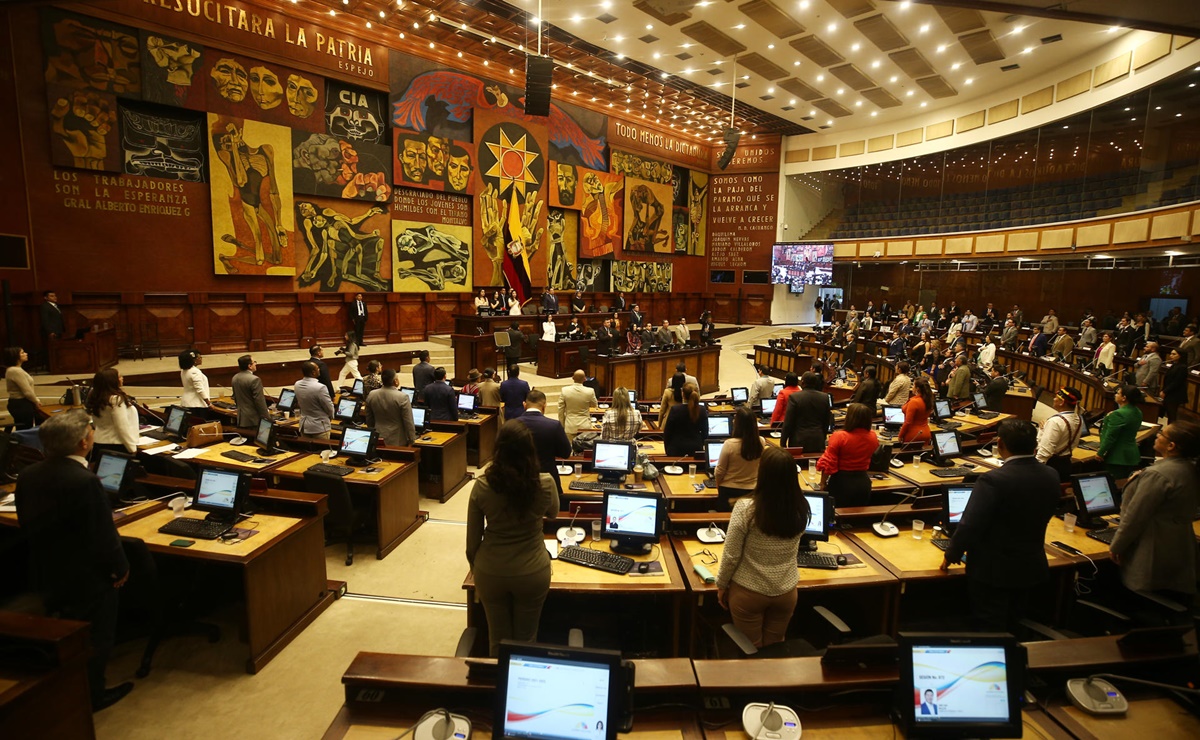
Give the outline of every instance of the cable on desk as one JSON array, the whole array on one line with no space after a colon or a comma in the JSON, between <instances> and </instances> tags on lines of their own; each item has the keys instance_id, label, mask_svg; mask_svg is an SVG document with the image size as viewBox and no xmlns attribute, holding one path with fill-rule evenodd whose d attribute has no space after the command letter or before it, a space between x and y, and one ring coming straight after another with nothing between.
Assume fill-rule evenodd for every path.
<instances>
[{"instance_id":1,"label":"cable on desk","mask_svg":"<svg viewBox=\"0 0 1200 740\"><path fill-rule=\"evenodd\" d=\"M1090 584L1094 583L1098 575L1098 565L1084 552L1079 554L1092 565L1093 572L1089 577L1076 572L1073 587L1074 592L1078 596L1089 595L1093 592Z\"/></svg>"}]
</instances>

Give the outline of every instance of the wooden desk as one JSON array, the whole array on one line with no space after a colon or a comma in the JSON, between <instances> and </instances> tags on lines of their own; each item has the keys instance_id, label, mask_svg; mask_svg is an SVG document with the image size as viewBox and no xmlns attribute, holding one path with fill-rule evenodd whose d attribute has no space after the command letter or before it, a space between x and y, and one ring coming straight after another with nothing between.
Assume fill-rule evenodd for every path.
<instances>
[{"instance_id":1,"label":"wooden desk","mask_svg":"<svg viewBox=\"0 0 1200 740\"><path fill-rule=\"evenodd\" d=\"M413 446L421 449L421 458L419 463L421 495L443 502L447 501L469 481L467 474L467 435L462 432L429 431L413 442Z\"/></svg>"},{"instance_id":2,"label":"wooden desk","mask_svg":"<svg viewBox=\"0 0 1200 740\"><path fill-rule=\"evenodd\" d=\"M257 456L260 452L254 445L235 446L227 442L221 442L203 448L203 453L194 457L183 460L201 467L209 467L233 470L240 472L249 471L257 473L266 473L301 457L302 453L286 452L275 456L258 458L270 461L265 463L243 462L222 456L222 452L235 451Z\"/></svg>"},{"instance_id":3,"label":"wooden desk","mask_svg":"<svg viewBox=\"0 0 1200 740\"><path fill-rule=\"evenodd\" d=\"M1077 446L1072 452L1072 462L1077 464L1100 463L1097 451ZM1156 435L1161 429L1160 425L1150 422L1143 422L1136 436L1136 440L1139 446ZM1081 443L1087 442L1099 446L1100 442L1100 435L1096 432L1090 432L1080 439Z\"/></svg>"},{"instance_id":4,"label":"wooden desk","mask_svg":"<svg viewBox=\"0 0 1200 740\"><path fill-rule=\"evenodd\" d=\"M352 494L359 493L372 496L375 500L377 527L377 559L383 559L426 520L427 514L419 509L418 472L416 463L384 460L372 466L381 469L378 473L369 474L360 469L343 477ZM310 467L323 461L318 454L307 454L296 458L273 470L271 474L276 482L288 481L303 488L303 474ZM337 458L331 458L330 462L338 464Z\"/></svg>"},{"instance_id":5,"label":"wooden desk","mask_svg":"<svg viewBox=\"0 0 1200 740\"><path fill-rule=\"evenodd\" d=\"M467 463L472 466L481 467L493 458L494 453L496 436L501 425L501 409L476 409L476 418L462 419L457 423L461 424L466 435ZM440 426L454 422L434 422Z\"/></svg>"},{"instance_id":6,"label":"wooden desk","mask_svg":"<svg viewBox=\"0 0 1200 740\"><path fill-rule=\"evenodd\" d=\"M593 338L580 340L539 341L537 352L537 373L541 376L556 378L566 378L571 376L575 370L586 369L580 359L580 352L582 348L587 348L590 359L596 357L597 353L598 340Z\"/></svg>"},{"instance_id":7,"label":"wooden desk","mask_svg":"<svg viewBox=\"0 0 1200 740\"><path fill-rule=\"evenodd\" d=\"M882 478L871 477L871 487L872 493L905 493L910 491L917 485L895 474L896 469L891 469L886 473L868 473L872 476L880 475ZM821 475L819 471L815 471L811 475L806 471L797 474L802 490L809 491L816 491L815 485L820 483Z\"/></svg>"},{"instance_id":8,"label":"wooden desk","mask_svg":"<svg viewBox=\"0 0 1200 740\"><path fill-rule=\"evenodd\" d=\"M904 463L903 468L891 468L891 474L922 488L961 484L965 477L961 476L944 478L933 475L932 471L940 469L924 461L920 461L914 466L911 461ZM971 474L976 475L985 473L991 468L987 466L977 465ZM962 466L963 460L957 458L953 461L955 466Z\"/></svg>"},{"instance_id":9,"label":"wooden desk","mask_svg":"<svg viewBox=\"0 0 1200 740\"><path fill-rule=\"evenodd\" d=\"M219 540L197 540L194 546L187 548L172 547L168 544L179 537L158 533L158 528L173 518L171 511L158 512L120 526L120 535L142 539L151 551L159 556L201 560L237 571L243 583L243 620L248 652L246 668L249 673L257 673L334 600L334 592L329 590L325 566L322 514L301 518L287 517L260 513L241 523L240 529L254 528L258 533L246 539L224 543ZM200 516L188 511L184 516Z\"/></svg>"},{"instance_id":10,"label":"wooden desk","mask_svg":"<svg viewBox=\"0 0 1200 740\"><path fill-rule=\"evenodd\" d=\"M87 660L91 650L86 623L12 612L0 612L0 640L6 647L6 658L0 665L0 727L8 738L52 738L68 740L90 740L95 737L87 673Z\"/></svg>"},{"instance_id":11,"label":"wooden desk","mask_svg":"<svg viewBox=\"0 0 1200 740\"><path fill-rule=\"evenodd\" d=\"M719 362L721 347L715 345L702 348L692 348L652 354L599 356L593 360L592 367L597 381L606 394L610 394L616 388L622 386L630 390L637 390L639 399L654 399L659 398L675 372L676 363L684 362L689 373L699 380L701 393L712 393L719 390Z\"/></svg>"},{"instance_id":12,"label":"wooden desk","mask_svg":"<svg viewBox=\"0 0 1200 740\"><path fill-rule=\"evenodd\" d=\"M66 339L48 340L49 369L51 374L94 374L117 364L118 358L116 328L108 328L88 332L80 339Z\"/></svg>"},{"instance_id":13,"label":"wooden desk","mask_svg":"<svg viewBox=\"0 0 1200 740\"><path fill-rule=\"evenodd\" d=\"M703 471L706 465L699 463L697 475L693 477L687 474L687 463L683 463L684 473L680 475L669 475L660 471L660 480L669 511L705 511L716 508L718 503L718 489L704 487L698 492L693 486L703 484L707 477Z\"/></svg>"}]
</instances>

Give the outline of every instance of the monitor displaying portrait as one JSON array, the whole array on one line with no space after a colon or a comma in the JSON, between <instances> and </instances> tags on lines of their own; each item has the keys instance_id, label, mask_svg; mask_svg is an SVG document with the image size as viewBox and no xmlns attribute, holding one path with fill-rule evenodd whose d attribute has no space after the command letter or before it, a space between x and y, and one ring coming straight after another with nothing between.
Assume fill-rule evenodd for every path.
<instances>
[{"instance_id":1,"label":"monitor displaying portrait","mask_svg":"<svg viewBox=\"0 0 1200 740\"><path fill-rule=\"evenodd\" d=\"M985 634L940 635L900 633L900 667L899 716L908 736L944 738L979 737L1022 737L1021 699L1024 689L1024 650L1010 635Z\"/></svg>"},{"instance_id":2,"label":"monitor displaying portrait","mask_svg":"<svg viewBox=\"0 0 1200 740\"><path fill-rule=\"evenodd\" d=\"M294 390L290 388L285 388L281 390L278 401L276 405L279 411L289 413L294 410L296 403L296 398Z\"/></svg>"}]
</instances>

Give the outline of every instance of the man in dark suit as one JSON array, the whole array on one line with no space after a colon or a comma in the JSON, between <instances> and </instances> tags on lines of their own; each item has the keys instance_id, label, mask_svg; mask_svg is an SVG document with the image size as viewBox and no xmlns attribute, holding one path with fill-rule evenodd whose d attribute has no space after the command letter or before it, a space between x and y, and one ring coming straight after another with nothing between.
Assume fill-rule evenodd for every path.
<instances>
[{"instance_id":1,"label":"man in dark suit","mask_svg":"<svg viewBox=\"0 0 1200 740\"><path fill-rule=\"evenodd\" d=\"M310 361L314 363L318 369L318 380L326 387L331 401L336 397L328 367L322 358L324 357L323 348L319 345L314 345L310 350Z\"/></svg>"},{"instance_id":2,"label":"man in dark suit","mask_svg":"<svg viewBox=\"0 0 1200 740\"><path fill-rule=\"evenodd\" d=\"M633 304L630 319L630 327L635 328L639 330L645 327L645 316L640 312L638 304Z\"/></svg>"},{"instance_id":3,"label":"man in dark suit","mask_svg":"<svg viewBox=\"0 0 1200 740\"><path fill-rule=\"evenodd\" d=\"M524 403L531 389L527 382L519 378L520 369L518 365L514 365L508 369L508 378L500 384L500 394L504 409L505 420L510 420L521 416L524 412Z\"/></svg>"},{"instance_id":4,"label":"man in dark suit","mask_svg":"<svg viewBox=\"0 0 1200 740\"><path fill-rule=\"evenodd\" d=\"M832 411L828 395L818 390L822 383L822 379L816 372L806 372L801 379L801 390L790 394L787 399L784 420L781 432L781 444L786 447L801 447L807 453L819 453L825 450L826 435L832 418Z\"/></svg>"},{"instance_id":5,"label":"man in dark suit","mask_svg":"<svg viewBox=\"0 0 1200 740\"><path fill-rule=\"evenodd\" d=\"M602 324L598 329L596 334L597 338L597 353L601 355L612 355L615 339L612 328L612 319L605 319Z\"/></svg>"},{"instance_id":6,"label":"man in dark suit","mask_svg":"<svg viewBox=\"0 0 1200 740\"><path fill-rule=\"evenodd\" d=\"M424 387L424 402L429 409L428 418L432 420L449 421L458 421L457 399L455 391L446 381L446 368L438 366L434 371L433 381Z\"/></svg>"},{"instance_id":7,"label":"man in dark suit","mask_svg":"<svg viewBox=\"0 0 1200 740\"><path fill-rule=\"evenodd\" d=\"M63 313L57 303L57 297L55 291L44 291L44 301L39 308L42 333L45 338L56 339L62 338L65 332L65 323Z\"/></svg>"},{"instance_id":8,"label":"man in dark suit","mask_svg":"<svg viewBox=\"0 0 1200 740\"><path fill-rule=\"evenodd\" d=\"M1032 356L1039 357L1043 356L1046 352L1048 344L1048 335L1042 332L1040 325L1033 325L1033 334L1026 344L1025 351L1029 352Z\"/></svg>"},{"instance_id":9,"label":"man in dark suit","mask_svg":"<svg viewBox=\"0 0 1200 740\"><path fill-rule=\"evenodd\" d=\"M1004 378L1005 368L1002 364L996 363L989 370L989 381L984 388L983 393L987 403L987 409L993 411L1001 411L1004 398L1009 388L1009 382Z\"/></svg>"},{"instance_id":10,"label":"man in dark suit","mask_svg":"<svg viewBox=\"0 0 1200 740\"><path fill-rule=\"evenodd\" d=\"M399 376L394 369L385 369L382 374L382 386L369 394L365 406L365 414L368 427L377 431L381 442L390 447L410 445L416 437L411 402L407 394L399 390L400 380Z\"/></svg>"},{"instance_id":11,"label":"man in dark suit","mask_svg":"<svg viewBox=\"0 0 1200 740\"><path fill-rule=\"evenodd\" d=\"M355 334L356 342L360 347L364 345L364 332L368 314L368 309L364 299L363 294L360 292L355 295L355 300L350 309L353 328Z\"/></svg>"},{"instance_id":12,"label":"man in dark suit","mask_svg":"<svg viewBox=\"0 0 1200 740\"><path fill-rule=\"evenodd\" d=\"M416 397L413 401L420 402L424 401L423 390L433 381L434 373L434 368L429 361L430 356L428 350L420 350L417 356L419 361L413 368L412 372Z\"/></svg>"},{"instance_id":13,"label":"man in dark suit","mask_svg":"<svg viewBox=\"0 0 1200 740\"><path fill-rule=\"evenodd\" d=\"M88 661L88 677L93 711L113 705L134 688L130 681L108 690L105 686L105 667L115 639L118 610L118 590L129 580L129 565L114 524L107 497L98 477L87 468L87 458L93 448L95 431L86 412L78 408L51 417L38 430L46 459L23 469L16 487L16 504L20 528L28 541L30 565L35 588L42 594L48 612L51 616L89 622L92 653Z\"/></svg>"},{"instance_id":14,"label":"man in dark suit","mask_svg":"<svg viewBox=\"0 0 1200 740\"><path fill-rule=\"evenodd\" d=\"M618 293L614 301L612 309L613 312L618 312L626 310L626 300L623 293Z\"/></svg>"},{"instance_id":15,"label":"man in dark suit","mask_svg":"<svg viewBox=\"0 0 1200 740\"><path fill-rule=\"evenodd\" d=\"M262 380L256 376L256 364L250 354L239 357L238 362L240 372L233 377L231 387L238 418L237 424L239 428L247 428L256 430L261 419L269 417L270 413L267 407Z\"/></svg>"},{"instance_id":16,"label":"man in dark suit","mask_svg":"<svg viewBox=\"0 0 1200 740\"><path fill-rule=\"evenodd\" d=\"M999 425L997 450L1004 463L1002 467L985 473L975 482L971 496L944 557L942 571L962 561L965 552L968 556L966 569L973 624L977 630L999 632L1014 631L1025 613L1031 592L1050 577L1044 548L1047 523L1054 514L1061 494L1058 472L1036 460L1037 429L1027 421L1009 418Z\"/></svg>"},{"instance_id":17,"label":"man in dark suit","mask_svg":"<svg viewBox=\"0 0 1200 740\"><path fill-rule=\"evenodd\" d=\"M562 489L556 462L557 458L567 458L571 456L571 447L562 424L556 420L545 416L546 396L542 391L530 390L524 402L524 413L516 418L528 427L533 437L539 461L540 472L549 473L554 479L561 495Z\"/></svg>"},{"instance_id":18,"label":"man in dark suit","mask_svg":"<svg viewBox=\"0 0 1200 740\"><path fill-rule=\"evenodd\" d=\"M507 331L509 339L509 346L504 349L507 369L516 368L519 364L522 348L522 344L525 340L524 334L520 331L518 322L513 321Z\"/></svg>"},{"instance_id":19,"label":"man in dark suit","mask_svg":"<svg viewBox=\"0 0 1200 740\"><path fill-rule=\"evenodd\" d=\"M542 313L549 315L553 315L558 313L559 305L557 297L547 286L542 295L541 301Z\"/></svg>"}]
</instances>

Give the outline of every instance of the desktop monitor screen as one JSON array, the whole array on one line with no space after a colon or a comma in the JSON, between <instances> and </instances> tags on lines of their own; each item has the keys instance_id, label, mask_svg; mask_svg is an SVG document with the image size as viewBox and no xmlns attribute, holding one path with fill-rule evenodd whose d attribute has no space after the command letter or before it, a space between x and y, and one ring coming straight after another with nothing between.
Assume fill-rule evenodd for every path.
<instances>
[{"instance_id":1,"label":"desktop monitor screen","mask_svg":"<svg viewBox=\"0 0 1200 740\"><path fill-rule=\"evenodd\" d=\"M707 458L710 470L715 471L717 466L721 451L724 445L724 440L720 441L708 441L706 444L707 454Z\"/></svg>"},{"instance_id":2,"label":"desktop monitor screen","mask_svg":"<svg viewBox=\"0 0 1200 740\"><path fill-rule=\"evenodd\" d=\"M610 547L616 552L642 553L650 551L651 547L659 542L663 520L663 500L656 492L628 491L617 489L605 489L602 519L604 536L612 540Z\"/></svg>"},{"instance_id":3,"label":"desktop monitor screen","mask_svg":"<svg viewBox=\"0 0 1200 740\"><path fill-rule=\"evenodd\" d=\"M943 491L943 522L948 525L956 525L960 523L962 515L969 501L973 488L968 486L950 486Z\"/></svg>"},{"instance_id":4,"label":"desktop monitor screen","mask_svg":"<svg viewBox=\"0 0 1200 740\"><path fill-rule=\"evenodd\" d=\"M424 430L426 418L427 409L423 407L414 407L412 409L413 420L415 429L419 432Z\"/></svg>"},{"instance_id":5,"label":"desktop monitor screen","mask_svg":"<svg viewBox=\"0 0 1200 740\"><path fill-rule=\"evenodd\" d=\"M599 473L626 474L631 473L636 462L636 449L633 442L596 440L594 447L594 470Z\"/></svg>"},{"instance_id":6,"label":"desktop monitor screen","mask_svg":"<svg viewBox=\"0 0 1200 740\"><path fill-rule=\"evenodd\" d=\"M359 378L354 381L351 392L352 393L360 396L364 394L365 388L363 379Z\"/></svg>"},{"instance_id":7,"label":"desktop monitor screen","mask_svg":"<svg viewBox=\"0 0 1200 740\"><path fill-rule=\"evenodd\" d=\"M776 397L780 394L784 387L784 383L776 383L773 388L773 393Z\"/></svg>"},{"instance_id":8,"label":"desktop monitor screen","mask_svg":"<svg viewBox=\"0 0 1200 740\"><path fill-rule=\"evenodd\" d=\"M628 396L629 396L629 400L632 405L637 403L637 390L627 390Z\"/></svg>"},{"instance_id":9,"label":"desktop monitor screen","mask_svg":"<svg viewBox=\"0 0 1200 740\"><path fill-rule=\"evenodd\" d=\"M1024 650L1011 636L991 634L961 635L902 634L900 638L900 716L909 736L932 737L1020 737L1022 733L1021 699L1024 689Z\"/></svg>"},{"instance_id":10,"label":"desktop monitor screen","mask_svg":"<svg viewBox=\"0 0 1200 740\"><path fill-rule=\"evenodd\" d=\"M827 541L834 517L834 505L832 496L814 493L804 493L809 509L809 518L804 531L804 537L811 541Z\"/></svg>"},{"instance_id":11,"label":"desktop monitor screen","mask_svg":"<svg viewBox=\"0 0 1200 740\"><path fill-rule=\"evenodd\" d=\"M338 454L359 458L365 458L373 455L377 441L377 433L373 430L366 430L347 427L344 431Z\"/></svg>"},{"instance_id":12,"label":"desktop monitor screen","mask_svg":"<svg viewBox=\"0 0 1200 740\"><path fill-rule=\"evenodd\" d=\"M184 437L187 432L186 428L187 412L183 407L177 406L170 406L167 410L163 431L168 434L178 437Z\"/></svg>"},{"instance_id":13,"label":"desktop monitor screen","mask_svg":"<svg viewBox=\"0 0 1200 740\"><path fill-rule=\"evenodd\" d=\"M904 424L904 414L902 406L896 405L885 405L882 407L883 415L883 420L886 427L893 428L898 428Z\"/></svg>"},{"instance_id":14,"label":"desktop monitor screen","mask_svg":"<svg viewBox=\"0 0 1200 740\"><path fill-rule=\"evenodd\" d=\"M707 417L708 429L708 437L728 437L731 433L731 417L727 416L711 415Z\"/></svg>"},{"instance_id":15,"label":"desktop monitor screen","mask_svg":"<svg viewBox=\"0 0 1200 740\"><path fill-rule=\"evenodd\" d=\"M239 472L209 468L202 468L197 482L192 509L220 515L225 518L234 517L240 510L249 486L250 472Z\"/></svg>"},{"instance_id":16,"label":"desktop monitor screen","mask_svg":"<svg viewBox=\"0 0 1200 740\"><path fill-rule=\"evenodd\" d=\"M281 390L277 404L278 409L286 413L290 413L295 408L296 399L294 389L286 388Z\"/></svg>"},{"instance_id":17,"label":"desktop monitor screen","mask_svg":"<svg viewBox=\"0 0 1200 740\"><path fill-rule=\"evenodd\" d=\"M735 387L731 389L731 398L734 403L745 403L748 399L748 389L744 387Z\"/></svg>"},{"instance_id":18,"label":"desktop monitor screen","mask_svg":"<svg viewBox=\"0 0 1200 740\"><path fill-rule=\"evenodd\" d=\"M458 402L457 406L459 410L473 412L475 407L476 398L473 394L461 393L458 396Z\"/></svg>"},{"instance_id":19,"label":"desktop monitor screen","mask_svg":"<svg viewBox=\"0 0 1200 740\"><path fill-rule=\"evenodd\" d=\"M622 698L626 692L624 672L619 651L567 648L505 641L500 646L495 696L497 705L492 738L526 738L530 740L615 740L622 723Z\"/></svg>"},{"instance_id":20,"label":"desktop monitor screen","mask_svg":"<svg viewBox=\"0 0 1200 740\"><path fill-rule=\"evenodd\" d=\"M974 403L977 409L982 410L987 409L987 402L985 397L982 392L974 392L973 397Z\"/></svg>"},{"instance_id":21,"label":"desktop monitor screen","mask_svg":"<svg viewBox=\"0 0 1200 740\"><path fill-rule=\"evenodd\" d=\"M945 399L939 399L935 401L935 417L939 419L950 419L953 415L949 401Z\"/></svg>"},{"instance_id":22,"label":"desktop monitor screen","mask_svg":"<svg viewBox=\"0 0 1200 740\"><path fill-rule=\"evenodd\" d=\"M361 403L358 399L350 398L341 398L338 403L333 417L344 422L352 422L357 414Z\"/></svg>"},{"instance_id":23,"label":"desktop monitor screen","mask_svg":"<svg viewBox=\"0 0 1200 740\"><path fill-rule=\"evenodd\" d=\"M933 433L933 445L936 456L944 460L960 455L961 451L957 433L954 431L938 431Z\"/></svg>"},{"instance_id":24,"label":"desktop monitor screen","mask_svg":"<svg viewBox=\"0 0 1200 740\"><path fill-rule=\"evenodd\" d=\"M255 442L256 446L269 449L274 447L274 425L272 421L269 417L263 417L259 422L255 438Z\"/></svg>"},{"instance_id":25,"label":"desktop monitor screen","mask_svg":"<svg viewBox=\"0 0 1200 740\"><path fill-rule=\"evenodd\" d=\"M409 396L410 400L415 399L416 395L415 389L411 387L401 387L400 390L405 393Z\"/></svg>"},{"instance_id":26,"label":"desktop monitor screen","mask_svg":"<svg viewBox=\"0 0 1200 740\"><path fill-rule=\"evenodd\" d=\"M773 415L777 402L777 398L770 398L761 400L762 408L762 416L769 417Z\"/></svg>"},{"instance_id":27,"label":"desktop monitor screen","mask_svg":"<svg viewBox=\"0 0 1200 740\"><path fill-rule=\"evenodd\" d=\"M122 491L130 458L126 456L110 452L103 452L100 456L96 468L96 474L99 479L104 490L112 494L118 494Z\"/></svg>"},{"instance_id":28,"label":"desktop monitor screen","mask_svg":"<svg viewBox=\"0 0 1200 740\"><path fill-rule=\"evenodd\" d=\"M1078 512L1085 514L1089 518L1102 516L1119 512L1120 506L1120 500L1115 486L1110 476L1105 473L1094 473L1073 476L1072 480Z\"/></svg>"}]
</instances>

